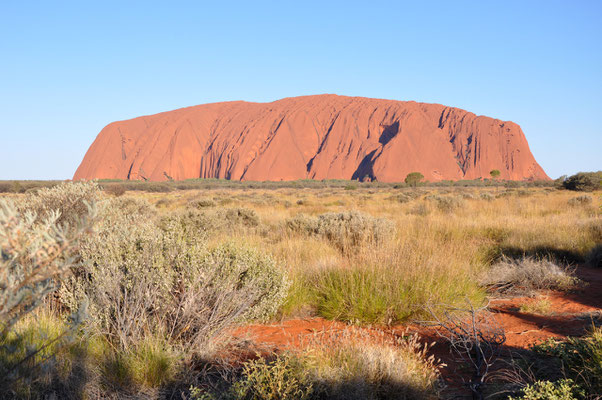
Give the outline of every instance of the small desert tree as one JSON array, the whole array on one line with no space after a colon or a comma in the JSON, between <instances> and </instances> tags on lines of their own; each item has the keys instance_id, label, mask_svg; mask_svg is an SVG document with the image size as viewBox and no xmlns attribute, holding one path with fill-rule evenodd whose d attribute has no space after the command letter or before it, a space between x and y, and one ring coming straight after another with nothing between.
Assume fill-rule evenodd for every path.
<instances>
[{"instance_id":1,"label":"small desert tree","mask_svg":"<svg viewBox=\"0 0 602 400\"><path fill-rule=\"evenodd\" d=\"M412 172L407 175L405 179L405 183L411 186L416 187L419 182L421 182L424 177L420 172Z\"/></svg>"},{"instance_id":2,"label":"small desert tree","mask_svg":"<svg viewBox=\"0 0 602 400\"><path fill-rule=\"evenodd\" d=\"M499 170L495 169L494 169L490 171L490 175L493 180L495 180L500 177L501 172Z\"/></svg>"}]
</instances>

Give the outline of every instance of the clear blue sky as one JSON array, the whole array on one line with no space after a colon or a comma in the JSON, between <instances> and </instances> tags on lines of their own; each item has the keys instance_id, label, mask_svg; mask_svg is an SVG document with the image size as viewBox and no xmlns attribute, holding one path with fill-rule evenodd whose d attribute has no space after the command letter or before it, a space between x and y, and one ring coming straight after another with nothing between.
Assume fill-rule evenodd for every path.
<instances>
[{"instance_id":1,"label":"clear blue sky","mask_svg":"<svg viewBox=\"0 0 602 400\"><path fill-rule=\"evenodd\" d=\"M69 179L101 128L110 122L202 103L231 100L270 101L284 97L324 93L440 103L520 124L538 161L552 178L585 170L602 170L602 1L451 1L429 2L325 1L228 2L174 1L104 1L100 2L2 1L0 7L0 179Z\"/></svg>"}]
</instances>

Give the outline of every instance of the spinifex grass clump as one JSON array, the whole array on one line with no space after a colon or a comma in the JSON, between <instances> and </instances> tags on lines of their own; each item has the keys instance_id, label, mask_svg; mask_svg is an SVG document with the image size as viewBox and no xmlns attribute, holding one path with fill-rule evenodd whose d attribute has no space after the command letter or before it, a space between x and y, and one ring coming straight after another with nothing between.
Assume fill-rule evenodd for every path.
<instances>
[{"instance_id":1,"label":"spinifex grass clump","mask_svg":"<svg viewBox=\"0 0 602 400\"><path fill-rule=\"evenodd\" d=\"M453 302L465 295L477 300L482 298L482 294L476 285L467 283L462 276L454 276L448 273L441 274L438 278L429 274L423 267L413 271L403 267L398 271L394 265L364 267L354 267L347 269L329 269L309 279L314 286L315 305L319 314L330 319L336 319L356 323L381 324L393 324L406 321L411 318L420 316L423 312L422 306L431 298Z\"/></svg>"},{"instance_id":2,"label":"spinifex grass clump","mask_svg":"<svg viewBox=\"0 0 602 400\"><path fill-rule=\"evenodd\" d=\"M463 262L467 248L459 249L451 246L447 235L429 232L432 228L418 220L401 227L400 240L388 241L381 245L367 244L358 247L352 252L337 255L327 251L322 242L314 241L308 242L308 252L302 247L290 246L284 255L296 264L306 260L306 269L294 271L295 281L287 303L287 311L294 312L296 301L298 309L308 304L322 317L358 323L383 324L398 323L420 315L423 311L423 306L429 299L441 303L454 304L467 296L477 303L484 295L474 278L473 265Z\"/></svg>"}]
</instances>

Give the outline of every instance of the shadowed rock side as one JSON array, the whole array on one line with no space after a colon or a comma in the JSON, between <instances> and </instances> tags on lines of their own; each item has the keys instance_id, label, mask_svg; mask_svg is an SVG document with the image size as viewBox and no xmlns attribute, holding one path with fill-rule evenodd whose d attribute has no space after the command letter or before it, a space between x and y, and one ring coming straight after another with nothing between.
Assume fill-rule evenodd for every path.
<instances>
[{"instance_id":1,"label":"shadowed rock side","mask_svg":"<svg viewBox=\"0 0 602 400\"><path fill-rule=\"evenodd\" d=\"M409 172L419 171L430 181L468 179L487 177L492 169L499 169L503 179L549 179L532 155L522 130L517 124L498 120L443 105L330 95L318 95L283 99L269 103L230 102L201 105L109 124L100 133L86 154L73 179L114 178L120 179L179 180L191 178L223 178L237 180L368 179L383 181L403 181Z\"/></svg>"}]
</instances>

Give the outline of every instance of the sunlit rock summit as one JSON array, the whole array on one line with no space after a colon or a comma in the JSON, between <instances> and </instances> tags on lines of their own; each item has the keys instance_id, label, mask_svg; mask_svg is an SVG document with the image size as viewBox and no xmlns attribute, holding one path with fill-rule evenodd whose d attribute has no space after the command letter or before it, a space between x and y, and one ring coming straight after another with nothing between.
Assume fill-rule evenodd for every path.
<instances>
[{"instance_id":1,"label":"sunlit rock summit","mask_svg":"<svg viewBox=\"0 0 602 400\"><path fill-rule=\"evenodd\" d=\"M428 181L471 179L488 176L492 169L500 170L502 179L524 180L549 179L533 157L521 128L515 123L477 115L457 108L434 104L331 95L317 95L287 98L269 103L253 103L241 101L205 104L109 124L99 134L89 149L73 179L114 178L120 179L179 180L191 178L223 178L235 180L359 179L392 182L403 181L407 174L414 171L421 172Z\"/></svg>"}]
</instances>

